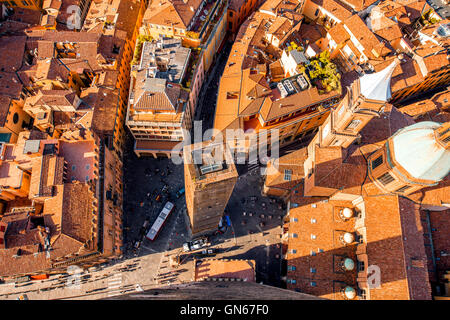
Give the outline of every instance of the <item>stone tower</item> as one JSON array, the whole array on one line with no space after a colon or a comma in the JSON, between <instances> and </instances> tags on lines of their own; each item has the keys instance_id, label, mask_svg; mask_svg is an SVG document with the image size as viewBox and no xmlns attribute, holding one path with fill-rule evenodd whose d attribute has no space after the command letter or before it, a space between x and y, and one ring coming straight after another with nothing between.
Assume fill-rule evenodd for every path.
<instances>
[{"instance_id":1,"label":"stone tower","mask_svg":"<svg viewBox=\"0 0 450 320\"><path fill-rule=\"evenodd\" d=\"M339 104L331 113L319 129L319 131L308 146L308 158L304 163L304 172L308 175L312 172L314 165L312 160L315 156L315 146L326 147L341 147L345 149L353 143L356 139L360 138L360 132L372 118L379 117L391 95L390 82L392 74L402 58L398 57L387 67L379 72L370 74L366 74L352 83L343 99Z\"/></svg>"},{"instance_id":2,"label":"stone tower","mask_svg":"<svg viewBox=\"0 0 450 320\"><path fill-rule=\"evenodd\" d=\"M400 60L397 58L387 67L379 72L365 75L353 82L344 98L339 104L337 108L331 112L329 117L322 126L320 138L320 147L331 146L339 146L346 148L355 141L359 137L359 133L372 118L379 115L383 110L383 108L391 97L390 80L393 72Z\"/></svg>"},{"instance_id":3,"label":"stone tower","mask_svg":"<svg viewBox=\"0 0 450 320\"><path fill-rule=\"evenodd\" d=\"M186 201L192 235L196 236L217 230L219 222L222 217L226 206L234 188L238 175L230 150L226 144L208 141L194 144L189 146L185 146L183 151L185 179L185 187Z\"/></svg>"}]
</instances>

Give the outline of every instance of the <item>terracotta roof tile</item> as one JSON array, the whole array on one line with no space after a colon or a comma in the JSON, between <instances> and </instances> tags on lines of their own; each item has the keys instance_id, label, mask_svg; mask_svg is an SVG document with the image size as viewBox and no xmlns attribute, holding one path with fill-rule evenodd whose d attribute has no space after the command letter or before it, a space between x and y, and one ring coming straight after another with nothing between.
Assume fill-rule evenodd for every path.
<instances>
[{"instance_id":1,"label":"terracotta roof tile","mask_svg":"<svg viewBox=\"0 0 450 320\"><path fill-rule=\"evenodd\" d=\"M301 149L297 150L275 160L270 161L267 166L265 184L265 186L269 187L273 187L281 189L289 190L296 186L303 177L304 179L304 166L303 164L307 157L307 152L305 147ZM285 170L291 170L291 180L289 181L285 180Z\"/></svg>"},{"instance_id":2,"label":"terracotta roof tile","mask_svg":"<svg viewBox=\"0 0 450 320\"><path fill-rule=\"evenodd\" d=\"M341 44L345 42L350 39L350 37L348 33L344 27L344 24L342 23L338 23L340 24L337 24L328 30L328 32L333 40L338 44Z\"/></svg>"},{"instance_id":3,"label":"terracotta roof tile","mask_svg":"<svg viewBox=\"0 0 450 320\"><path fill-rule=\"evenodd\" d=\"M8 97L3 95L0 95L0 126L4 127L7 118L10 105L11 101L11 98Z\"/></svg>"},{"instance_id":4,"label":"terracotta roof tile","mask_svg":"<svg viewBox=\"0 0 450 320\"><path fill-rule=\"evenodd\" d=\"M339 237L343 232L354 232L354 224L352 220L345 222L339 219L338 212L345 207L351 207L351 202L343 201L330 201L317 197L291 197L291 207L289 211L290 222L288 226L290 235L297 235L287 238L287 263L288 267L287 278L296 280L296 283L287 283L288 289L298 289L302 292L319 296L324 298L342 300L343 298L340 292L344 285L356 286L356 271L344 272L340 265L346 256L356 262L355 245L345 246L340 242ZM303 194L301 185L297 194ZM293 271L291 267L296 267Z\"/></svg>"},{"instance_id":5,"label":"terracotta roof tile","mask_svg":"<svg viewBox=\"0 0 450 320\"><path fill-rule=\"evenodd\" d=\"M318 90L315 86L311 88L297 93L276 101L272 101L268 103L264 104L260 111L261 115L265 121L269 121L277 118L281 116L289 114L293 112L314 104L326 101L330 99L339 97L340 93L336 91L332 91L328 93L319 94ZM297 103L301 100L301 106Z\"/></svg>"},{"instance_id":6,"label":"terracotta roof tile","mask_svg":"<svg viewBox=\"0 0 450 320\"><path fill-rule=\"evenodd\" d=\"M3 59L0 59L0 71L5 72L14 72L19 70L22 65L22 61L25 50L26 36L11 36L9 37L0 37L0 55Z\"/></svg>"},{"instance_id":7,"label":"terracotta roof tile","mask_svg":"<svg viewBox=\"0 0 450 320\"><path fill-rule=\"evenodd\" d=\"M407 114L412 117L416 117L421 116L429 112L436 112L439 110L438 109L434 102L430 100L423 100L415 103L410 104L403 107L401 109L402 112Z\"/></svg>"},{"instance_id":8,"label":"terracotta roof tile","mask_svg":"<svg viewBox=\"0 0 450 320\"><path fill-rule=\"evenodd\" d=\"M41 11L20 7L16 7L12 15L7 18L10 20L12 20L26 23L32 26L39 25L41 19L42 13Z\"/></svg>"},{"instance_id":9,"label":"terracotta roof tile","mask_svg":"<svg viewBox=\"0 0 450 320\"><path fill-rule=\"evenodd\" d=\"M346 8L346 6L342 3L338 1L332 0L311 0L311 3L312 2L328 11L329 12L337 18L342 21L348 18L352 15L352 12Z\"/></svg>"},{"instance_id":10,"label":"terracotta roof tile","mask_svg":"<svg viewBox=\"0 0 450 320\"><path fill-rule=\"evenodd\" d=\"M400 28L396 23L395 25L386 27L382 29L377 30L375 33L382 38L388 41L392 41L401 38L403 35Z\"/></svg>"},{"instance_id":11,"label":"terracotta roof tile","mask_svg":"<svg viewBox=\"0 0 450 320\"><path fill-rule=\"evenodd\" d=\"M89 189L88 185L84 183L71 183L64 185L64 192L63 197L64 197L62 221L61 224L61 233L73 238L84 244L91 239L93 231L93 224L92 220L93 214L93 205L94 195Z\"/></svg>"},{"instance_id":12,"label":"terracotta roof tile","mask_svg":"<svg viewBox=\"0 0 450 320\"><path fill-rule=\"evenodd\" d=\"M226 278L243 279L244 281L255 282L255 260L236 260L204 259L196 262L195 267L195 281L214 278Z\"/></svg>"},{"instance_id":13,"label":"terracotta roof tile","mask_svg":"<svg viewBox=\"0 0 450 320\"><path fill-rule=\"evenodd\" d=\"M152 1L144 15L143 21L146 23L171 26L178 28L186 29L193 19L194 15L201 3L201 0L188 0L185 2L182 0L160 0L158 1Z\"/></svg>"},{"instance_id":14,"label":"terracotta roof tile","mask_svg":"<svg viewBox=\"0 0 450 320\"><path fill-rule=\"evenodd\" d=\"M345 29L350 32L364 48L364 54L369 58L377 58L383 55L385 55L389 52L383 42L377 39L377 38L358 15L354 15L344 21Z\"/></svg>"},{"instance_id":15,"label":"terracotta roof tile","mask_svg":"<svg viewBox=\"0 0 450 320\"><path fill-rule=\"evenodd\" d=\"M424 247L422 227L418 215L418 210L411 201L397 196L383 196L379 197L369 197L364 199L366 214L365 222L366 228L367 255L369 265L377 265L381 268L381 272L384 276L381 285L381 290L370 290L371 299L431 299L431 290L428 279L427 268L411 268L411 259L422 260L426 267L426 257Z\"/></svg>"},{"instance_id":16,"label":"terracotta roof tile","mask_svg":"<svg viewBox=\"0 0 450 320\"><path fill-rule=\"evenodd\" d=\"M358 12L363 10L365 9L377 1L378 0L339 0L342 2L347 5L353 9Z\"/></svg>"}]
</instances>

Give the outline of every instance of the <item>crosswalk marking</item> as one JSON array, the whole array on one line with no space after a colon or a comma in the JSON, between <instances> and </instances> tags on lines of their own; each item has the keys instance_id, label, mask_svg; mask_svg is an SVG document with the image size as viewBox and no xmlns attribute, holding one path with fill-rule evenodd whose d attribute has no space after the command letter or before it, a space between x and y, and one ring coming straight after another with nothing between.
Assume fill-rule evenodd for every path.
<instances>
[{"instance_id":1,"label":"crosswalk marking","mask_svg":"<svg viewBox=\"0 0 450 320\"><path fill-rule=\"evenodd\" d=\"M122 275L123 274L119 273L114 275L113 276L112 278L108 280L108 289L112 291L109 291L108 293L108 297L117 296L122 294L122 290L121 290L123 279L122 280Z\"/></svg>"},{"instance_id":2,"label":"crosswalk marking","mask_svg":"<svg viewBox=\"0 0 450 320\"><path fill-rule=\"evenodd\" d=\"M117 274L114 274L108 281L108 289L113 291L108 292L108 296L110 297L114 296L121 295L121 289L123 280L121 272Z\"/></svg>"}]
</instances>

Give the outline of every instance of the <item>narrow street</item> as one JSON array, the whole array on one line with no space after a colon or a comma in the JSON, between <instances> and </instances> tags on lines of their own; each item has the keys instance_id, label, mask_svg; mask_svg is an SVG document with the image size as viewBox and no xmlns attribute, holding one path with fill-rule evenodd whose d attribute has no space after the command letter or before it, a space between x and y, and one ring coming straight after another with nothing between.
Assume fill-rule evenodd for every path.
<instances>
[{"instance_id":1,"label":"narrow street","mask_svg":"<svg viewBox=\"0 0 450 320\"><path fill-rule=\"evenodd\" d=\"M198 102L194 118L195 121L202 121L202 126L203 134L208 129L212 128L214 124L214 118L216 105L216 101L219 87L219 83L227 62L233 43L226 39L222 49L217 57L214 65L208 73L208 77L203 84L199 95Z\"/></svg>"}]
</instances>

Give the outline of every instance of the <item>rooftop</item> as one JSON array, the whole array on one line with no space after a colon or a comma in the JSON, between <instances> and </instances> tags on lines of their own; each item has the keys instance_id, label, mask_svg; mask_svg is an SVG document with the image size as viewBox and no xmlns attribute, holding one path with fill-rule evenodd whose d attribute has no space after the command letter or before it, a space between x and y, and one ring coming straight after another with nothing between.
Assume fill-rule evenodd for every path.
<instances>
[{"instance_id":1,"label":"rooftop","mask_svg":"<svg viewBox=\"0 0 450 320\"><path fill-rule=\"evenodd\" d=\"M231 279L239 279L244 281L253 282L255 281L255 260L248 260L208 259L196 261L195 266L195 272L194 281L199 281L209 279Z\"/></svg>"},{"instance_id":2,"label":"rooftop","mask_svg":"<svg viewBox=\"0 0 450 320\"><path fill-rule=\"evenodd\" d=\"M5 249L0 250L0 276L6 276L43 271L50 268L55 260L77 252L79 253L88 252L89 248L93 249L92 242L92 207L93 195L86 184L75 183L56 186L55 196L46 201L42 213L37 212L32 214L13 215L10 220L7 214L1 221L7 221L8 225L14 224L15 228L5 234L6 245ZM51 243L52 250L47 252L46 247ZM50 242L46 241L47 236Z\"/></svg>"},{"instance_id":3,"label":"rooftop","mask_svg":"<svg viewBox=\"0 0 450 320\"><path fill-rule=\"evenodd\" d=\"M361 206L355 202L337 200L337 197L318 197L311 185L311 179L305 177L305 183L300 183L290 198L289 221L286 226L289 230L287 241L288 288L326 298L344 299L343 291L347 286L365 288L365 299L375 300L382 299L431 299L431 288L428 278L427 259L423 237L424 231L421 224L416 224L420 219L420 206L427 204L438 204L447 190L450 182L448 178L432 188L428 188L404 197L383 194L366 177L368 155L383 146L388 138L397 132L395 136L410 128L414 129L413 120L388 104L384 111L384 117L372 119L361 132L361 142L346 149L335 147L323 147L315 146L313 185L339 190L339 193L351 199L355 196L360 196ZM374 289L365 287L362 273L342 270L343 264L338 262L347 258L354 259L358 255L358 265L364 262L364 269L371 265L379 265L382 276L381 287ZM354 214L350 219L337 214L345 207L352 209ZM281 158L279 162L289 164L288 157L298 158L299 163L303 162L300 149L299 156L288 155L286 161ZM355 241L344 243L346 232L353 234ZM415 126L426 125L424 121ZM405 144L411 148L410 142Z\"/></svg>"},{"instance_id":4,"label":"rooftop","mask_svg":"<svg viewBox=\"0 0 450 320\"><path fill-rule=\"evenodd\" d=\"M185 169L190 171L190 175L194 180L194 184L201 185L210 183L215 181L224 180L237 177L237 171L228 145L224 143L209 141L204 141L190 145L184 146L183 153Z\"/></svg>"},{"instance_id":5,"label":"rooftop","mask_svg":"<svg viewBox=\"0 0 450 320\"><path fill-rule=\"evenodd\" d=\"M340 92L333 90L327 93L319 92L317 87L308 85L308 89L304 90L299 87L297 77L286 79L282 70L282 65L278 62L282 55L282 50L269 44L266 39L266 32L274 26L283 25L289 19L281 15L275 17L262 9L250 16L242 25L234 43L223 74L220 81L214 124L214 128L222 131L228 128L232 129L240 127L239 118L256 115L266 123L293 113L303 114L309 106L323 102L325 106L329 101L340 96ZM250 126L257 129L262 125L255 122ZM277 87L277 84L282 86L287 94L283 95L282 88ZM302 30L303 24L300 28L300 35ZM303 61L299 53L298 58ZM292 27L290 21L288 25Z\"/></svg>"},{"instance_id":6,"label":"rooftop","mask_svg":"<svg viewBox=\"0 0 450 320\"><path fill-rule=\"evenodd\" d=\"M144 70L148 73L148 76L167 80L173 83L180 83L184 76L184 74L191 50L182 46L182 42L181 39L174 39L166 38L151 42L144 42L142 49L141 59L139 67L139 71Z\"/></svg>"},{"instance_id":7,"label":"rooftop","mask_svg":"<svg viewBox=\"0 0 450 320\"><path fill-rule=\"evenodd\" d=\"M311 0L312 2L321 7L341 21L342 21L348 18L352 15L352 11L342 2L338 0L330 0L326 1L322 0Z\"/></svg>"},{"instance_id":8,"label":"rooftop","mask_svg":"<svg viewBox=\"0 0 450 320\"><path fill-rule=\"evenodd\" d=\"M362 45L364 53L369 59L375 59L386 55L392 51L386 46L386 44L378 39L359 16L355 14L348 18L343 21L346 31L355 38Z\"/></svg>"},{"instance_id":9,"label":"rooftop","mask_svg":"<svg viewBox=\"0 0 450 320\"><path fill-rule=\"evenodd\" d=\"M126 36L120 35L120 37L125 37L131 40L136 27L136 23L141 4L140 0L110 0L106 1L92 1L88 12L86 16L82 30L88 32L102 32L107 35L119 36L120 32L124 32Z\"/></svg>"},{"instance_id":10,"label":"rooftop","mask_svg":"<svg viewBox=\"0 0 450 320\"><path fill-rule=\"evenodd\" d=\"M191 25L197 11L201 5L206 2L203 0L159 0L155 1L152 1L144 14L143 23L170 26L181 29L187 29Z\"/></svg>"}]
</instances>

